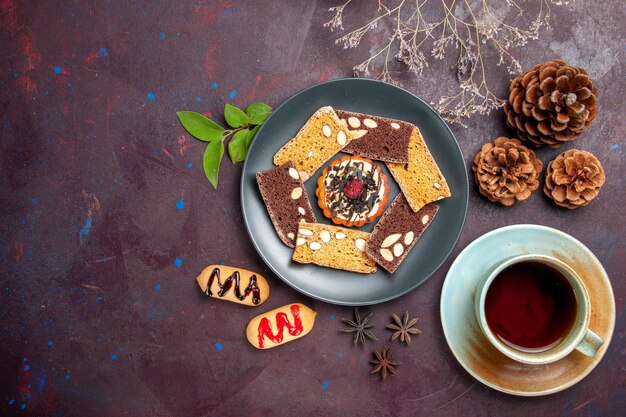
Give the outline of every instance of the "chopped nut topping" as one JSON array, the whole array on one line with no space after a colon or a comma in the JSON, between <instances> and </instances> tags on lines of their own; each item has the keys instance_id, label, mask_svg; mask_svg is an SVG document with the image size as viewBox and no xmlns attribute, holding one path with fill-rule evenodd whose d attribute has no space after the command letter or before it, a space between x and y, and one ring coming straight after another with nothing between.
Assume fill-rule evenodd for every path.
<instances>
[{"instance_id":1,"label":"chopped nut topping","mask_svg":"<svg viewBox=\"0 0 626 417\"><path fill-rule=\"evenodd\" d=\"M295 188L294 188L291 194L291 197L294 201L295 200L299 199L302 195L303 194L303 190L302 187L297 187Z\"/></svg>"},{"instance_id":2,"label":"chopped nut topping","mask_svg":"<svg viewBox=\"0 0 626 417\"><path fill-rule=\"evenodd\" d=\"M364 119L363 123L366 127L371 128L375 128L378 126L376 122L374 120L367 118L365 119Z\"/></svg>"},{"instance_id":3,"label":"chopped nut topping","mask_svg":"<svg viewBox=\"0 0 626 417\"><path fill-rule=\"evenodd\" d=\"M337 143L342 146L346 144L347 139L346 135L344 131L339 131L337 135Z\"/></svg>"},{"instance_id":4,"label":"chopped nut topping","mask_svg":"<svg viewBox=\"0 0 626 417\"><path fill-rule=\"evenodd\" d=\"M386 238L385 238L381 245L382 248L385 248L390 246L400 239L401 235L402 234L399 233L390 235Z\"/></svg>"},{"instance_id":5,"label":"chopped nut topping","mask_svg":"<svg viewBox=\"0 0 626 417\"><path fill-rule=\"evenodd\" d=\"M322 248L322 245L320 243L316 242L312 242L309 244L309 248L312 250L318 250Z\"/></svg>"},{"instance_id":6,"label":"chopped nut topping","mask_svg":"<svg viewBox=\"0 0 626 417\"><path fill-rule=\"evenodd\" d=\"M393 261L393 256L390 250L384 248L380 250L380 253L383 258L389 262Z\"/></svg>"},{"instance_id":7,"label":"chopped nut topping","mask_svg":"<svg viewBox=\"0 0 626 417\"><path fill-rule=\"evenodd\" d=\"M288 171L290 176L295 179L299 179L300 178L298 172L295 168L291 167L290 167Z\"/></svg>"},{"instance_id":8,"label":"chopped nut topping","mask_svg":"<svg viewBox=\"0 0 626 417\"><path fill-rule=\"evenodd\" d=\"M356 117L349 117L348 120L348 124L353 128L358 128L361 124L360 120Z\"/></svg>"}]
</instances>

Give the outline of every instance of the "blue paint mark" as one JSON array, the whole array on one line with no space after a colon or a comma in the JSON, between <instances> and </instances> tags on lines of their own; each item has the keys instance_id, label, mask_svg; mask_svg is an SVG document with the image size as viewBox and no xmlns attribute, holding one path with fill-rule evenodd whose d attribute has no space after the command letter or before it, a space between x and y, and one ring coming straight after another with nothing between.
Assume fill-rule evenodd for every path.
<instances>
[{"instance_id":1,"label":"blue paint mark","mask_svg":"<svg viewBox=\"0 0 626 417\"><path fill-rule=\"evenodd\" d=\"M53 346L54 344L55 343L51 340L47 342L48 347L49 346Z\"/></svg>"},{"instance_id":2,"label":"blue paint mark","mask_svg":"<svg viewBox=\"0 0 626 417\"><path fill-rule=\"evenodd\" d=\"M70 82L68 82L66 86L69 88L72 88L72 83Z\"/></svg>"},{"instance_id":3,"label":"blue paint mark","mask_svg":"<svg viewBox=\"0 0 626 417\"><path fill-rule=\"evenodd\" d=\"M71 378L70 373L68 372L65 377L66 380L70 380Z\"/></svg>"},{"instance_id":4,"label":"blue paint mark","mask_svg":"<svg viewBox=\"0 0 626 417\"><path fill-rule=\"evenodd\" d=\"M224 266L225 265L224 262L221 262L220 265Z\"/></svg>"},{"instance_id":5,"label":"blue paint mark","mask_svg":"<svg viewBox=\"0 0 626 417\"><path fill-rule=\"evenodd\" d=\"M117 360L118 356L117 354L113 353L111 353L111 360L113 361Z\"/></svg>"},{"instance_id":6,"label":"blue paint mark","mask_svg":"<svg viewBox=\"0 0 626 417\"><path fill-rule=\"evenodd\" d=\"M29 371L30 369L30 365L25 365L23 369L25 371Z\"/></svg>"},{"instance_id":7,"label":"blue paint mark","mask_svg":"<svg viewBox=\"0 0 626 417\"><path fill-rule=\"evenodd\" d=\"M102 338L98 338L95 340L99 343L103 341L103 339Z\"/></svg>"},{"instance_id":8,"label":"blue paint mark","mask_svg":"<svg viewBox=\"0 0 626 417\"><path fill-rule=\"evenodd\" d=\"M217 351L222 351L223 347L221 343L217 342L216 344L215 342L215 347Z\"/></svg>"},{"instance_id":9,"label":"blue paint mark","mask_svg":"<svg viewBox=\"0 0 626 417\"><path fill-rule=\"evenodd\" d=\"M176 208L180 210L184 208L185 206L185 202L181 199L176 202Z\"/></svg>"},{"instance_id":10,"label":"blue paint mark","mask_svg":"<svg viewBox=\"0 0 626 417\"><path fill-rule=\"evenodd\" d=\"M222 13L222 16L226 16L230 14L235 10L233 10L234 8L232 7L228 7L230 8L226 8Z\"/></svg>"},{"instance_id":11,"label":"blue paint mark","mask_svg":"<svg viewBox=\"0 0 626 417\"><path fill-rule=\"evenodd\" d=\"M43 373L39 380L38 387L39 393L42 393L45 387L45 385L47 380L47 376L48 376L46 372L43 372Z\"/></svg>"},{"instance_id":12,"label":"blue paint mark","mask_svg":"<svg viewBox=\"0 0 626 417\"><path fill-rule=\"evenodd\" d=\"M32 385L33 384L28 384L27 387L29 389L31 389ZM28 393L25 394L27 395L29 400L30 400L30 394Z\"/></svg>"},{"instance_id":13,"label":"blue paint mark","mask_svg":"<svg viewBox=\"0 0 626 417\"><path fill-rule=\"evenodd\" d=\"M54 72L57 74L62 74L63 71L61 67L59 66L55 66L54 68Z\"/></svg>"},{"instance_id":14,"label":"blue paint mark","mask_svg":"<svg viewBox=\"0 0 626 417\"><path fill-rule=\"evenodd\" d=\"M196 102L200 102L201 101L201 97L200 96L196 96L195 99Z\"/></svg>"},{"instance_id":15,"label":"blue paint mark","mask_svg":"<svg viewBox=\"0 0 626 417\"><path fill-rule=\"evenodd\" d=\"M37 205L38 201L37 199L31 196L29 196L30 201L32 205Z\"/></svg>"},{"instance_id":16,"label":"blue paint mark","mask_svg":"<svg viewBox=\"0 0 626 417\"><path fill-rule=\"evenodd\" d=\"M85 223L83 227L79 230L79 239L81 244L84 243L84 240L86 236L90 233L90 229L92 224L92 220L89 216L85 221Z\"/></svg>"},{"instance_id":17,"label":"blue paint mark","mask_svg":"<svg viewBox=\"0 0 626 417\"><path fill-rule=\"evenodd\" d=\"M149 101L153 101L155 98L155 97L154 93L150 92L149 91L146 95L146 96Z\"/></svg>"},{"instance_id":18,"label":"blue paint mark","mask_svg":"<svg viewBox=\"0 0 626 417\"><path fill-rule=\"evenodd\" d=\"M12 74L14 78L17 78L18 74L17 72L13 72Z\"/></svg>"},{"instance_id":19,"label":"blue paint mark","mask_svg":"<svg viewBox=\"0 0 626 417\"><path fill-rule=\"evenodd\" d=\"M212 81L211 86L212 89L216 89L218 86L219 85L215 82L213 82Z\"/></svg>"},{"instance_id":20,"label":"blue paint mark","mask_svg":"<svg viewBox=\"0 0 626 417\"><path fill-rule=\"evenodd\" d=\"M73 11L71 11L70 15L71 17L75 17L75 12Z\"/></svg>"},{"instance_id":21,"label":"blue paint mark","mask_svg":"<svg viewBox=\"0 0 626 417\"><path fill-rule=\"evenodd\" d=\"M192 163L188 163L187 166L187 168L191 169L193 165Z\"/></svg>"},{"instance_id":22,"label":"blue paint mark","mask_svg":"<svg viewBox=\"0 0 626 417\"><path fill-rule=\"evenodd\" d=\"M14 399L10 399L8 402L9 405L13 405L15 402L15 400Z\"/></svg>"},{"instance_id":23,"label":"blue paint mark","mask_svg":"<svg viewBox=\"0 0 626 417\"><path fill-rule=\"evenodd\" d=\"M336 317L332 314L329 316L330 320L334 320L335 318Z\"/></svg>"},{"instance_id":24,"label":"blue paint mark","mask_svg":"<svg viewBox=\"0 0 626 417\"><path fill-rule=\"evenodd\" d=\"M27 362L28 360L27 356L26 358L25 356L23 359L23 362Z\"/></svg>"},{"instance_id":25,"label":"blue paint mark","mask_svg":"<svg viewBox=\"0 0 626 417\"><path fill-rule=\"evenodd\" d=\"M105 57L109 55L109 54L106 48L105 47L101 47L98 52L97 56L100 57Z\"/></svg>"},{"instance_id":26,"label":"blue paint mark","mask_svg":"<svg viewBox=\"0 0 626 417\"><path fill-rule=\"evenodd\" d=\"M236 90L232 90L229 94L229 96L231 99L235 97L237 95L237 91Z\"/></svg>"},{"instance_id":27,"label":"blue paint mark","mask_svg":"<svg viewBox=\"0 0 626 417\"><path fill-rule=\"evenodd\" d=\"M97 299L97 301L102 301L103 299L103 297L102 296L98 296Z\"/></svg>"},{"instance_id":28,"label":"blue paint mark","mask_svg":"<svg viewBox=\"0 0 626 417\"><path fill-rule=\"evenodd\" d=\"M620 148L620 144L614 144L613 145L612 144L610 148L613 152L614 151L618 153L621 153Z\"/></svg>"},{"instance_id":29,"label":"blue paint mark","mask_svg":"<svg viewBox=\"0 0 626 417\"><path fill-rule=\"evenodd\" d=\"M338 357L341 359L341 357L342 359L344 355L342 354L344 353L339 353Z\"/></svg>"},{"instance_id":30,"label":"blue paint mark","mask_svg":"<svg viewBox=\"0 0 626 417\"><path fill-rule=\"evenodd\" d=\"M329 381L323 381L322 388L323 389L325 389L329 387Z\"/></svg>"},{"instance_id":31,"label":"blue paint mark","mask_svg":"<svg viewBox=\"0 0 626 417\"><path fill-rule=\"evenodd\" d=\"M161 32L160 35L160 39L164 40L166 37L166 36L165 32Z\"/></svg>"},{"instance_id":32,"label":"blue paint mark","mask_svg":"<svg viewBox=\"0 0 626 417\"><path fill-rule=\"evenodd\" d=\"M159 291L161 289L161 285L159 284L157 284L154 286L155 290Z\"/></svg>"},{"instance_id":33,"label":"blue paint mark","mask_svg":"<svg viewBox=\"0 0 626 417\"><path fill-rule=\"evenodd\" d=\"M22 410L26 409L27 406L26 403L22 403L21 408Z\"/></svg>"},{"instance_id":34,"label":"blue paint mark","mask_svg":"<svg viewBox=\"0 0 626 417\"><path fill-rule=\"evenodd\" d=\"M174 266L177 267L181 267L183 262L182 261L180 258L176 258L174 261Z\"/></svg>"}]
</instances>

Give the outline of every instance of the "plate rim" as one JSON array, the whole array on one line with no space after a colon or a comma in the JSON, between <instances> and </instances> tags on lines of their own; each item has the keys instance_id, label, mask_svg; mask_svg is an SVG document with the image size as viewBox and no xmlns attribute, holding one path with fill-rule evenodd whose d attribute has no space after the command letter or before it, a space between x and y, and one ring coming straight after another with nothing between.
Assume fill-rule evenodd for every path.
<instances>
[{"instance_id":1,"label":"plate rim","mask_svg":"<svg viewBox=\"0 0 626 417\"><path fill-rule=\"evenodd\" d=\"M548 395L560 392L578 383L592 372L602 360L608 349L614 333L616 317L615 295L608 275L601 262L589 248L577 239L567 233L552 227L528 223L523 223L504 226L485 233L474 240L462 250L452 263L447 273L442 287L439 306L440 310L440 318L445 340L450 350L457 361L470 375L483 384L493 389L507 394L525 397L535 397ZM472 368L460 359L455 349L450 342L449 333L444 316L444 293L452 280L448 278L451 270L461 262L461 256L483 241L501 233L505 233L517 230L517 229L540 230L555 234L572 242L585 252L587 256L597 264L602 272L602 280L610 291L611 296L610 301L613 312L609 334L604 343L606 347L601 355L587 368L565 383L551 389L540 391L517 391L504 388L490 381L475 373Z\"/></svg>"},{"instance_id":2,"label":"plate rim","mask_svg":"<svg viewBox=\"0 0 626 417\"><path fill-rule=\"evenodd\" d=\"M374 300L353 302L333 299L317 295L298 287L284 278L280 272L276 269L259 248L259 245L250 230L250 223L244 207L245 194L244 189L246 178L245 174L249 159L244 160L240 182L240 204L246 230L255 249L266 265L285 283L300 293L317 300L335 305L350 306L362 306L380 304L400 297L414 290L441 269L442 265L447 261L458 242L465 225L469 203L469 178L467 174L467 166L462 150L453 132L443 118L426 102L411 92L401 87L379 80L364 78L337 78L310 86L294 94L280 104L270 115L266 121L282 108L298 97L322 86L337 83L369 83L382 84L408 94L421 103L439 119L453 140L463 163L463 170L467 175L463 176L465 188L467 192L463 201L463 213L461 224L452 244L445 255L437 266L432 272L425 276L423 280L405 290L387 297ZM259 136L266 126L265 121L255 136ZM250 149L255 145L253 140Z\"/></svg>"}]
</instances>

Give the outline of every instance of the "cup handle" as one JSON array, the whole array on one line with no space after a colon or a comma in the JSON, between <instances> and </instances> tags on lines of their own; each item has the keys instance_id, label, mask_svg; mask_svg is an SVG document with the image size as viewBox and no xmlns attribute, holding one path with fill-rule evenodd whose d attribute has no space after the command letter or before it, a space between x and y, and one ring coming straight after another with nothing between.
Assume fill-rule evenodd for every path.
<instances>
[{"instance_id":1,"label":"cup handle","mask_svg":"<svg viewBox=\"0 0 626 417\"><path fill-rule=\"evenodd\" d=\"M596 354L598 349L602 346L604 342L598 335L591 331L592 330L587 329L585 334L581 342L577 345L575 349L587 356L593 358Z\"/></svg>"}]
</instances>

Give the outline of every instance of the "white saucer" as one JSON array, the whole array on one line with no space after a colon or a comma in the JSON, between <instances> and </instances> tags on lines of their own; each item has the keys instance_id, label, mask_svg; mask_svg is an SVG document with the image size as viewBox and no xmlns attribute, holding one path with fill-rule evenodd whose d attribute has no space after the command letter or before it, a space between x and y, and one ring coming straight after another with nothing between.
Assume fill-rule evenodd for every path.
<instances>
[{"instance_id":1,"label":"white saucer","mask_svg":"<svg viewBox=\"0 0 626 417\"><path fill-rule=\"evenodd\" d=\"M544 226L524 224L504 227L490 232L478 238L462 251L451 266L444 283L441 298L441 317L444 334L452 352L459 362L470 374L491 388L511 394L525 396L538 396L554 393L565 389L580 381L591 372L604 356L611 339L615 323L615 302L610 282L604 269L593 253L580 242L566 233ZM589 294L592 308L590 328L605 341L594 358L589 358L575 351L563 359L548 365L528 365L516 362L502 354L490 344L480 329L474 313L474 299L477 282L498 262L511 256L528 253L551 255L564 261L574 268L584 282Z\"/></svg>"}]
</instances>

